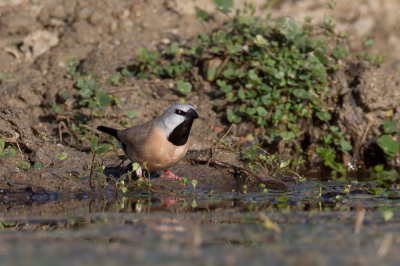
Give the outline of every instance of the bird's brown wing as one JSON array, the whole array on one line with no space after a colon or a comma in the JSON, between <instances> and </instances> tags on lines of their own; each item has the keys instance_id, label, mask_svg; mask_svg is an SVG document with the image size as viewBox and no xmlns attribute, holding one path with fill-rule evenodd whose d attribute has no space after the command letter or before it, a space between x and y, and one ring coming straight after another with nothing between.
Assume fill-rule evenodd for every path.
<instances>
[{"instance_id":1,"label":"bird's brown wing","mask_svg":"<svg viewBox=\"0 0 400 266\"><path fill-rule=\"evenodd\" d=\"M145 141L151 131L155 125L155 120L152 120L140 125L129 128L119 131L118 132L118 136L120 141L124 144L133 148L140 151L141 147L145 144Z\"/></svg>"}]
</instances>

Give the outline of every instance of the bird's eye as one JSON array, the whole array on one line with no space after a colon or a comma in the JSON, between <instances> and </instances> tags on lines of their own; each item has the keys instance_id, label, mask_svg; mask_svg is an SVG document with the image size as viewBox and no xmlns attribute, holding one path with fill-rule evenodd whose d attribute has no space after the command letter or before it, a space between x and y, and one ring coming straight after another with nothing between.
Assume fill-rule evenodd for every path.
<instances>
[{"instance_id":1,"label":"bird's eye","mask_svg":"<svg viewBox=\"0 0 400 266\"><path fill-rule=\"evenodd\" d=\"M183 116L187 115L185 114L187 113L179 109L177 109L176 108L175 113L179 115Z\"/></svg>"}]
</instances>

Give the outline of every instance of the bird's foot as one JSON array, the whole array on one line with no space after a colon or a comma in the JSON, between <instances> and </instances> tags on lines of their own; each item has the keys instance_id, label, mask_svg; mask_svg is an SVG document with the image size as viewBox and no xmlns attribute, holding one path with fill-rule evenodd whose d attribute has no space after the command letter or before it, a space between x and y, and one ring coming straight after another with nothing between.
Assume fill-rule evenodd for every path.
<instances>
[{"instance_id":1,"label":"bird's foot","mask_svg":"<svg viewBox=\"0 0 400 266\"><path fill-rule=\"evenodd\" d=\"M163 175L159 176L162 178L166 178L176 180L183 180L181 179L183 178L179 177L170 171L168 170L162 170L168 175Z\"/></svg>"}]
</instances>

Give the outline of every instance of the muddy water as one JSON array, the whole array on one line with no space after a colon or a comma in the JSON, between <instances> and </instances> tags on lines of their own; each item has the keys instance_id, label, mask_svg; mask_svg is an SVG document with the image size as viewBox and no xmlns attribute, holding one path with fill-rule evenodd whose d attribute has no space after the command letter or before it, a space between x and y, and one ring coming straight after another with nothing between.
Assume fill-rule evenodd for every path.
<instances>
[{"instance_id":1,"label":"muddy water","mask_svg":"<svg viewBox=\"0 0 400 266\"><path fill-rule=\"evenodd\" d=\"M127 194L124 198L109 194L102 198L90 199L85 195L55 195L45 198L37 198L30 196L6 196L0 206L2 229L0 233L0 265L154 265L300 265L397 265L400 255L397 251L400 247L400 198L383 193L379 195L372 195L363 190L367 183L354 181L348 194L345 189L349 182L328 182L306 181L286 192L257 192L258 188L249 188L247 193L232 191L216 191L208 189L166 191L148 194Z\"/></svg>"}]
</instances>

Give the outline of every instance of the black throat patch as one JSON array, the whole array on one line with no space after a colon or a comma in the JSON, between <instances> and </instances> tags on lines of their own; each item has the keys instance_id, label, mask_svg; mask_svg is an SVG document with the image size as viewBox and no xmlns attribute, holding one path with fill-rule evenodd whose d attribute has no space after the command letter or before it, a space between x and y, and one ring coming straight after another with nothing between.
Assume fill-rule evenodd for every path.
<instances>
[{"instance_id":1,"label":"black throat patch","mask_svg":"<svg viewBox=\"0 0 400 266\"><path fill-rule=\"evenodd\" d=\"M189 119L187 120L186 120L176 127L170 134L168 138L168 141L172 143L173 145L177 146L181 146L186 144L188 140L191 128L193 123L193 119Z\"/></svg>"}]
</instances>

